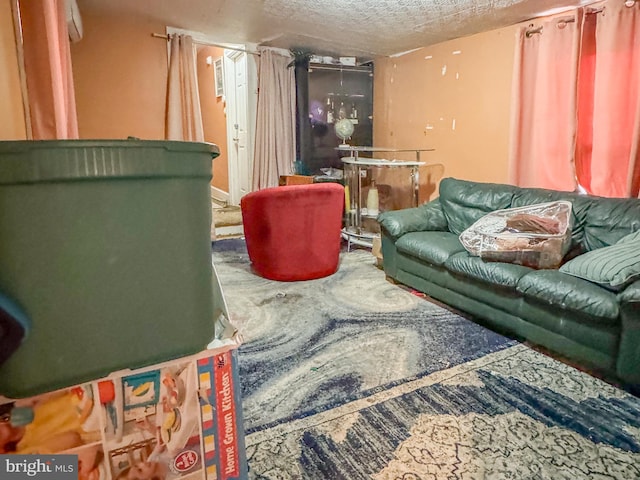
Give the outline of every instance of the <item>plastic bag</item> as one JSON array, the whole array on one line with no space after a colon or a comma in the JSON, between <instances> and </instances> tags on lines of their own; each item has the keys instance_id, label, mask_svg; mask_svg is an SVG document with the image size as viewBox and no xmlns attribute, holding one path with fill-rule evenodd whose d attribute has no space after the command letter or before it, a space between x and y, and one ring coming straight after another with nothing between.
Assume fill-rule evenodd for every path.
<instances>
[{"instance_id":1,"label":"plastic bag","mask_svg":"<svg viewBox=\"0 0 640 480\"><path fill-rule=\"evenodd\" d=\"M478 220L461 234L459 238L463 246L473 255L479 256L485 260L518 264L538 269L551 269L559 267L570 246L571 232L571 214L572 204L567 201L557 201L491 212Z\"/></svg>"}]
</instances>

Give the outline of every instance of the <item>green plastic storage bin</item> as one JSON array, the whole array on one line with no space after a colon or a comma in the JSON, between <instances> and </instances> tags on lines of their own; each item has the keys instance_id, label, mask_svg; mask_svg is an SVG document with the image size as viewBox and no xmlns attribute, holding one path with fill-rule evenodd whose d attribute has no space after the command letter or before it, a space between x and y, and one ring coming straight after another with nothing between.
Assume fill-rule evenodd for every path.
<instances>
[{"instance_id":1,"label":"green plastic storage bin","mask_svg":"<svg viewBox=\"0 0 640 480\"><path fill-rule=\"evenodd\" d=\"M213 338L214 310L210 233L211 211L210 194L211 162L220 152L214 144L166 141L118 140L64 140L56 141L0 141L0 291L22 307L31 326L19 348L0 367L0 395L16 398L29 396L102 377L114 371L148 365L202 351Z\"/></svg>"}]
</instances>

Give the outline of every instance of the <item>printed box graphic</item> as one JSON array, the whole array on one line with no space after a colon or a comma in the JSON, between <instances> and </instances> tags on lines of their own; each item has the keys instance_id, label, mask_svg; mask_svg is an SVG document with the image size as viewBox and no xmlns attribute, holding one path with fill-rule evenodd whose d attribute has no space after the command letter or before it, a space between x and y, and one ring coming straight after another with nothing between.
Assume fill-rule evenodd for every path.
<instances>
[{"instance_id":1,"label":"printed box graphic","mask_svg":"<svg viewBox=\"0 0 640 480\"><path fill-rule=\"evenodd\" d=\"M139 370L117 374L82 385L28 399L9 401L0 405L0 454L9 453L18 455L1 456L20 458L25 454L74 454L78 458L77 479L82 480L124 480L153 478L160 480L231 480L248 478L242 421L241 401L237 365L237 351L235 347L224 347ZM29 478L39 478L40 473Z\"/></svg>"}]
</instances>

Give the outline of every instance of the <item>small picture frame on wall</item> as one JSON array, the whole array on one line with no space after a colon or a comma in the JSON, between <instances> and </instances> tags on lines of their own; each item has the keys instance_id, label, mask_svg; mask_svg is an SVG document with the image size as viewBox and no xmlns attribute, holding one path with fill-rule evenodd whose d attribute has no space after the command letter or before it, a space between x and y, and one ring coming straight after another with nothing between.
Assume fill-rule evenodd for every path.
<instances>
[{"instance_id":1,"label":"small picture frame on wall","mask_svg":"<svg viewBox=\"0 0 640 480\"><path fill-rule=\"evenodd\" d=\"M223 65L223 58L219 56L214 62L214 77L215 91L216 97L222 97L224 94L224 88Z\"/></svg>"}]
</instances>

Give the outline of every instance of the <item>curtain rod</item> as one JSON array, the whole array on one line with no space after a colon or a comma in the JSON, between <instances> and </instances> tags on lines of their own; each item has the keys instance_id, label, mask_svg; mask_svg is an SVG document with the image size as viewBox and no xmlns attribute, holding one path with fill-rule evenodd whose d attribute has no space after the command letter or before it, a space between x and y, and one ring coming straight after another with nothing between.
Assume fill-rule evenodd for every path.
<instances>
[{"instance_id":1,"label":"curtain rod","mask_svg":"<svg viewBox=\"0 0 640 480\"><path fill-rule=\"evenodd\" d=\"M232 47L220 44L210 42L206 42L193 39L193 43L195 43L204 46L208 46L217 47L230 50L238 51L258 56L260 56L260 53L240 48ZM166 34L152 33L152 37L158 38L162 38L168 41L170 38L170 36Z\"/></svg>"},{"instance_id":2,"label":"curtain rod","mask_svg":"<svg viewBox=\"0 0 640 480\"><path fill-rule=\"evenodd\" d=\"M563 28L566 24L570 23L574 23L576 20L572 16L568 18L564 18L558 19L557 24L558 28ZM530 29L525 32L525 36L528 38L535 34L542 34L543 27L542 26ZM600 13L604 11L604 6L599 8L587 8L585 14L596 14ZM529 27L533 27L532 23Z\"/></svg>"}]
</instances>

